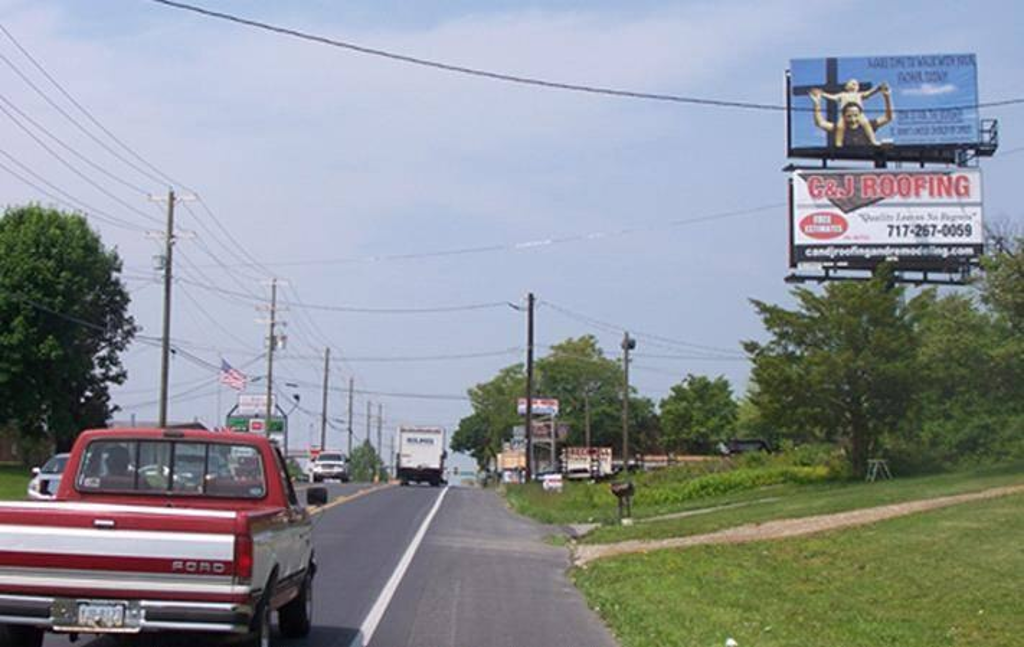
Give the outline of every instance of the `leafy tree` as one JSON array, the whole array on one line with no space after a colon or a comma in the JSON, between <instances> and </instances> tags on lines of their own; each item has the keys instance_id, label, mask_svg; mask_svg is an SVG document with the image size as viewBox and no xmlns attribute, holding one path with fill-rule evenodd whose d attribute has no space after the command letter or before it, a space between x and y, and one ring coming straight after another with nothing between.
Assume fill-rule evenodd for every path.
<instances>
[{"instance_id":1,"label":"leafy tree","mask_svg":"<svg viewBox=\"0 0 1024 647\"><path fill-rule=\"evenodd\" d=\"M535 397L557 398L560 402L559 423L568 423L570 430L568 444L583 445L585 436L587 406L589 401L592 446L612 446L617 452L621 447L621 394L623 378L620 362L604 357L595 337L587 335L577 338L571 338L551 347L549 354L538 359L535 366ZM525 373L522 363L503 369L490 381L477 385L468 391L474 412L462 420L452 439L452 450L473 455L481 469L485 468L501 449L502 443L510 439L513 427L525 423L516 410L517 400L525 395ZM630 424L635 436L630 445L635 449L657 446L659 428L654 403L648 399L630 395Z\"/></svg>"},{"instance_id":2,"label":"leafy tree","mask_svg":"<svg viewBox=\"0 0 1024 647\"><path fill-rule=\"evenodd\" d=\"M501 451L502 442L510 439L513 427L521 422L517 412L517 399L525 394L525 373L521 363L503 369L491 380L472 387L468 392L474 413L470 416L461 420L458 428L452 437L451 446L453 450L473 455L481 469L485 469L490 461Z\"/></svg>"},{"instance_id":3,"label":"leafy tree","mask_svg":"<svg viewBox=\"0 0 1024 647\"><path fill-rule=\"evenodd\" d=\"M713 379L689 374L681 383L672 387L669 394L660 404L663 437L666 448L675 451L706 453L718 443L727 440L734 435L738 413L738 407L727 379L723 375Z\"/></svg>"},{"instance_id":4,"label":"leafy tree","mask_svg":"<svg viewBox=\"0 0 1024 647\"><path fill-rule=\"evenodd\" d=\"M376 450L372 445L369 440L364 440L364 442L353 449L349 458L349 466L351 478L356 481L372 481L375 474L384 474L384 464Z\"/></svg>"},{"instance_id":5,"label":"leafy tree","mask_svg":"<svg viewBox=\"0 0 1024 647\"><path fill-rule=\"evenodd\" d=\"M765 421L794 439L838 441L846 445L854 469L863 473L867 459L877 451L884 436L899 429L914 406L915 356L915 337L903 289L893 285L891 272L882 267L869 282L829 284L820 295L802 287L792 291L798 305L794 311L756 300L752 301L771 338L765 343L748 341L744 345L752 360L753 400Z\"/></svg>"},{"instance_id":6,"label":"leafy tree","mask_svg":"<svg viewBox=\"0 0 1024 647\"><path fill-rule=\"evenodd\" d=\"M620 363L605 357L595 337L586 335L578 338L571 338L552 346L549 354L536 362L537 396L557 398L560 403L559 422L569 424L568 444L581 446L585 443L586 412L589 401L592 446L620 446L621 430L621 396L623 377ZM642 403L637 403L637 413L644 411Z\"/></svg>"},{"instance_id":7,"label":"leafy tree","mask_svg":"<svg viewBox=\"0 0 1024 647\"><path fill-rule=\"evenodd\" d=\"M35 206L9 209L0 220L0 420L17 427L25 444L45 444L66 450L81 429L105 425L114 409L110 406L109 385L123 383L126 376L120 357L137 330L127 311L129 296L118 276L122 263L116 251L105 249L98 235L90 229L84 217Z\"/></svg>"},{"instance_id":8,"label":"leafy tree","mask_svg":"<svg viewBox=\"0 0 1024 647\"><path fill-rule=\"evenodd\" d=\"M937 467L973 460L1024 456L1024 441L1019 434L1024 422L1024 334L1015 328L1014 320L1024 301L1024 273L1012 278L1024 268L1014 256L1015 249L1005 249L987 260L981 295L989 309L980 309L974 299L964 294L950 294L940 297L935 290L927 290L910 303L918 341L917 368L918 412L904 443L913 443L913 451L902 452L916 467Z\"/></svg>"},{"instance_id":9,"label":"leafy tree","mask_svg":"<svg viewBox=\"0 0 1024 647\"><path fill-rule=\"evenodd\" d=\"M1011 244L1000 242L1001 250L983 260L984 276L981 282L983 300L1010 329L1020 336L1024 336L1024 238L1017 238Z\"/></svg>"}]
</instances>

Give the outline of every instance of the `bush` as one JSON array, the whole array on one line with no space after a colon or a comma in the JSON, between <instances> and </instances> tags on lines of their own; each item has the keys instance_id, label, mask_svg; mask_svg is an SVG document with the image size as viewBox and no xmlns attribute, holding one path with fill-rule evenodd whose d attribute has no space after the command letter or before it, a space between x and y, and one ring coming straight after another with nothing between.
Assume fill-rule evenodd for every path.
<instances>
[{"instance_id":1,"label":"bush","mask_svg":"<svg viewBox=\"0 0 1024 647\"><path fill-rule=\"evenodd\" d=\"M702 498L719 496L783 483L808 484L831 480L833 476L826 466L805 467L801 466L783 466L785 467L741 468L700 476L692 479L673 483L665 483L658 487L638 488L635 501L638 506L652 506L681 503Z\"/></svg>"}]
</instances>

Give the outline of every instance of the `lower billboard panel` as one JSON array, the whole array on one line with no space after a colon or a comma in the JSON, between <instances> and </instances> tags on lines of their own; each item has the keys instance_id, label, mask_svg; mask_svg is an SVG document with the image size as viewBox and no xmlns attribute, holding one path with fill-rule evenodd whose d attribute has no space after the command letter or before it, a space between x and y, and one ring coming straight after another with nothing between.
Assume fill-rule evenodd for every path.
<instances>
[{"instance_id":1,"label":"lower billboard panel","mask_svg":"<svg viewBox=\"0 0 1024 647\"><path fill-rule=\"evenodd\" d=\"M898 269L953 271L976 262L984 251L984 232L980 170L975 169L957 169L937 171L871 170L803 170L794 172L791 178L790 264L794 267L835 267L870 268L884 262L893 262Z\"/></svg>"}]
</instances>

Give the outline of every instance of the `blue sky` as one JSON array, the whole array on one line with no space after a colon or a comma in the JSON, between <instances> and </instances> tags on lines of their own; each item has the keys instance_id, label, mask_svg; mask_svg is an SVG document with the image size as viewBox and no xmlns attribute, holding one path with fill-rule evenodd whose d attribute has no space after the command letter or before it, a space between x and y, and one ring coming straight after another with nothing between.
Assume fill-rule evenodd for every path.
<instances>
[{"instance_id":1,"label":"blue sky","mask_svg":"<svg viewBox=\"0 0 1024 647\"><path fill-rule=\"evenodd\" d=\"M785 124L781 114L690 107L525 88L396 64L202 19L139 0L0 0L3 23L102 122L165 172L194 189L244 248L289 281L289 300L377 307L412 307L519 300L530 290L541 299L631 329L697 344L738 350L738 342L762 333L748 298L786 302L786 213L781 207L739 217L675 227L669 222L784 202ZM647 2L251 2L205 0L206 5L382 48L518 74L642 90L777 103L784 101L783 73L791 57L974 51L978 56L981 101L1024 95L1019 65L1024 53L1017 31L1022 11L1016 2L990 2L983 12L967 3ZM343 357L451 354L508 349L523 345L523 315L506 308L420 316L288 311L289 348L281 356L279 375L302 384L319 382L320 362L311 357L327 343ZM201 208L181 209L181 227L198 235L180 243L182 278L177 294L173 333L207 361L243 364L261 353L263 331L251 301L207 291L204 285L265 295L260 270L218 267L240 261ZM509 355L438 363L338 362L335 384L354 374L358 386L371 391L459 394L520 356ZM641 393L658 399L687 372L727 375L741 394L748 379L744 361L664 360L647 355L692 354L641 335L634 375ZM167 189L126 167L81 134L0 64L2 94L96 163L154 193ZM149 277L155 244L140 234L99 225L98 230L125 256L135 315L147 334L159 334L160 289ZM90 205L151 225L65 170L7 121L2 121L1 147ZM139 345L126 357L131 376L116 400L141 419L154 418L159 353ZM356 411L365 412L365 399L384 402L388 427L403 422L453 424L469 411L466 402L370 396L359 397ZM984 163L988 218L1021 223L1021 208L1011 191L1024 155L1010 154ZM174 402L173 416L211 421L219 409L206 371L179 359L172 366L173 394L199 384L198 397ZM413 260L366 260L377 256L518 243L633 228L644 232L478 254ZM543 306L538 312L538 341L545 344L592 331L612 355L622 333L595 329ZM1016 108L982 114L1001 118L1003 151L1024 145L1016 127L1023 110ZM0 171L0 192L6 205L47 199ZM109 190L159 220L159 206L115 183ZM292 436L303 442L316 418L296 410ZM303 409L320 410L316 388L299 387ZM312 259L357 259L324 265L272 265ZM331 394L332 416L344 416L342 394ZM29 70L5 40L0 51Z\"/></svg>"}]
</instances>

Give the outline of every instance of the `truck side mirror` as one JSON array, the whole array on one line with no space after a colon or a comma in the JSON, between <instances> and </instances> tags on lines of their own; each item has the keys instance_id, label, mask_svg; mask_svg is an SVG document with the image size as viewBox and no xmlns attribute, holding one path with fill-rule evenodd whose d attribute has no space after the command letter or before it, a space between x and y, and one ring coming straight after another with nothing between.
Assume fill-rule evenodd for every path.
<instances>
[{"instance_id":1,"label":"truck side mirror","mask_svg":"<svg viewBox=\"0 0 1024 647\"><path fill-rule=\"evenodd\" d=\"M327 504L328 500L328 491L326 487L319 486L315 486L307 489L306 497L308 506L323 506Z\"/></svg>"},{"instance_id":2,"label":"truck side mirror","mask_svg":"<svg viewBox=\"0 0 1024 647\"><path fill-rule=\"evenodd\" d=\"M41 472L41 468L39 467L33 467L31 471L32 475L34 476L38 476Z\"/></svg>"}]
</instances>

